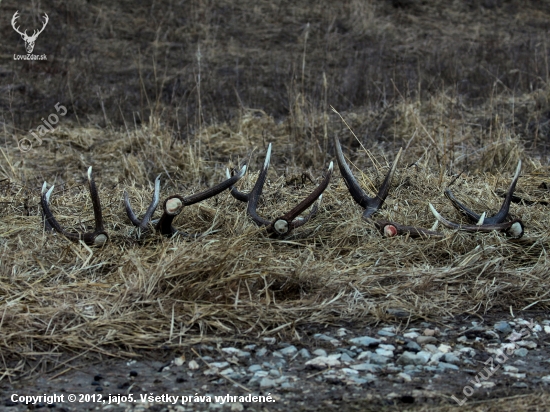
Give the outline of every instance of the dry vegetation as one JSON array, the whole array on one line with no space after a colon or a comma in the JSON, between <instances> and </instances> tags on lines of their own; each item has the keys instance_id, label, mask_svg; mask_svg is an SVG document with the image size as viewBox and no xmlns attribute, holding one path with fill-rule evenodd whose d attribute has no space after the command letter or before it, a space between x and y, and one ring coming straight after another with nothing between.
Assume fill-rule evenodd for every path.
<instances>
[{"instance_id":1,"label":"dry vegetation","mask_svg":"<svg viewBox=\"0 0 550 412\"><path fill-rule=\"evenodd\" d=\"M12 53L23 53L22 43L4 23L16 8L8 0L3 2L2 55L0 107L4 134L0 154L0 350L7 374L20 374L39 353L87 351L132 356L140 349L167 347L226 337L248 340L275 335L301 339L301 326L352 322L404 321L421 317L436 321L464 313L484 314L492 310L550 309L548 185L550 181L548 161L549 98L547 34L550 11L547 6L516 1L454 2L446 9L437 1L258 2L239 8L231 2L190 2L179 9L170 2L160 10L127 2L121 4L72 2L55 7L47 1L41 6L50 12L50 25L37 43L52 58L46 63L10 61ZM178 229L212 232L198 241L152 236L138 242L123 209L122 190L127 189L140 214L147 208L155 176L162 173L162 196L193 193L224 179L224 168L250 163L249 173L239 186L250 189L268 143L273 141L273 162L260 211L269 217L285 211L315 187L300 177L305 169L318 178L333 156L331 136L339 136L363 186L371 191L381 182L399 147L406 148L381 218L429 228L434 220L426 205L430 200L444 215L460 219L442 193L455 172L466 171L452 188L477 211L497 211L501 203L498 191L506 188L519 158L524 163L516 194L529 202L513 204L511 213L526 222L526 236L514 241L497 234L468 234L445 230L445 239L383 238L361 215L337 172L325 193L319 216L284 240L270 239L247 218L244 207L227 193L185 210L176 221ZM102 249L91 249L43 231L39 207L41 182L56 184L51 206L62 224L75 230L93 225L93 212L84 179L87 166L93 165L111 241ZM71 109L66 121L27 154L18 150L17 141L59 102ZM357 134L358 142L328 105L336 107Z\"/></svg>"}]
</instances>

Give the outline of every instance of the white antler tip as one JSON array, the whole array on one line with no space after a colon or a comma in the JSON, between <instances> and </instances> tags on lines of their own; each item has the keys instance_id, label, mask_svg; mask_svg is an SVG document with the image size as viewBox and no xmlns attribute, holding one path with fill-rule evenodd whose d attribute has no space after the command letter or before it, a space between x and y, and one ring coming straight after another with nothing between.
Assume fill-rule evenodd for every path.
<instances>
[{"instance_id":1,"label":"white antler tip","mask_svg":"<svg viewBox=\"0 0 550 412\"><path fill-rule=\"evenodd\" d=\"M518 163L515 174L514 179L515 179L519 176L521 169L522 163L521 158L518 162Z\"/></svg>"},{"instance_id":2,"label":"white antler tip","mask_svg":"<svg viewBox=\"0 0 550 412\"><path fill-rule=\"evenodd\" d=\"M50 189L47 191L45 196L46 198L46 202L49 203L49 200L55 186L56 185L52 185Z\"/></svg>"},{"instance_id":3,"label":"white antler tip","mask_svg":"<svg viewBox=\"0 0 550 412\"><path fill-rule=\"evenodd\" d=\"M44 194L47 190L47 184L46 180L43 184L41 193Z\"/></svg>"},{"instance_id":4,"label":"white antler tip","mask_svg":"<svg viewBox=\"0 0 550 412\"><path fill-rule=\"evenodd\" d=\"M245 163L241 169L240 174L239 172L240 177L244 176L244 173L245 175L247 169L247 165Z\"/></svg>"},{"instance_id":5,"label":"white antler tip","mask_svg":"<svg viewBox=\"0 0 550 412\"><path fill-rule=\"evenodd\" d=\"M441 216L439 213L431 203L429 203L429 206L432 213L436 218L436 219L440 220Z\"/></svg>"},{"instance_id":6,"label":"white antler tip","mask_svg":"<svg viewBox=\"0 0 550 412\"><path fill-rule=\"evenodd\" d=\"M485 223L484 222L486 216L486 212L483 212L478 221L476 224L477 226L481 226Z\"/></svg>"},{"instance_id":7,"label":"white antler tip","mask_svg":"<svg viewBox=\"0 0 550 412\"><path fill-rule=\"evenodd\" d=\"M268 167L269 167L271 154L272 146L272 145L273 144L269 143L268 147L264 164L264 169Z\"/></svg>"},{"instance_id":8,"label":"white antler tip","mask_svg":"<svg viewBox=\"0 0 550 412\"><path fill-rule=\"evenodd\" d=\"M328 168L328 171L331 172L333 171L333 161L331 161Z\"/></svg>"},{"instance_id":9,"label":"white antler tip","mask_svg":"<svg viewBox=\"0 0 550 412\"><path fill-rule=\"evenodd\" d=\"M92 179L92 167L91 165L88 169L87 176L88 176L88 180L91 181Z\"/></svg>"}]
</instances>

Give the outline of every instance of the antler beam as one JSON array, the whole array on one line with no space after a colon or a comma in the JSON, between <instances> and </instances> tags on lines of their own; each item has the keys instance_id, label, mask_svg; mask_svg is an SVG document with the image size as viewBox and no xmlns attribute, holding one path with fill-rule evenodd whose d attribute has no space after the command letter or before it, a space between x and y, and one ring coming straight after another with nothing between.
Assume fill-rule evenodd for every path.
<instances>
[{"instance_id":1,"label":"antler beam","mask_svg":"<svg viewBox=\"0 0 550 412\"><path fill-rule=\"evenodd\" d=\"M523 236L524 232L524 223L519 219L515 219L509 222L506 222L494 224L483 224L484 213L480 219L480 223L473 225L461 225L450 221L440 215L430 202L429 205L431 211L438 221L448 228L471 232L482 232L501 231L512 237L519 238Z\"/></svg>"},{"instance_id":2,"label":"antler beam","mask_svg":"<svg viewBox=\"0 0 550 412\"><path fill-rule=\"evenodd\" d=\"M384 236L389 237L393 237L398 235L403 236L408 236L412 238L422 238L433 237L440 238L445 237L443 233L418 227L402 225L398 224L394 222L386 221L374 221L375 226Z\"/></svg>"}]
</instances>

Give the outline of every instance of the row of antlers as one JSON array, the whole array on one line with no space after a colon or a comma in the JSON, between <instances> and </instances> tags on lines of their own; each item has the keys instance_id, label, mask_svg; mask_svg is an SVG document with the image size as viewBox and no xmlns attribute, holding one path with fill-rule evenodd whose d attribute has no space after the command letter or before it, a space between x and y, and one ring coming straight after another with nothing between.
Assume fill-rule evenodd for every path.
<instances>
[{"instance_id":1,"label":"row of antlers","mask_svg":"<svg viewBox=\"0 0 550 412\"><path fill-rule=\"evenodd\" d=\"M170 236L177 234L189 235L179 231L172 226L173 220L185 207L215 196L228 189L233 197L240 201L247 203L247 213L258 226L265 227L269 234L276 237L288 235L293 229L303 225L316 215L324 191L328 186L333 170L333 161L329 165L326 175L314 191L289 212L272 220L267 219L257 214L257 207L266 179L271 157L271 144L269 144L264 163L253 188L249 193L243 193L233 186L245 175L247 168L246 164L232 177L227 169L227 180L203 192L186 197L175 195L168 197L163 204L163 213L159 220L151 220L160 200L160 174L155 180L155 188L151 202L143 217L139 219L131 207L128 193L124 191L124 202L126 211L130 221L137 229L138 237L149 232L152 228L163 235ZM446 219L438 213L430 202L429 206L437 221L432 230L402 225L387 221L373 221L376 228L386 236L407 235L414 238L433 237L444 237L442 233L436 231L438 221L448 228L471 232L481 232L500 231L509 236L519 238L524 234L524 226L520 219L508 219L509 208L521 168L521 161L519 161L514 177L499 212L490 218L485 213L478 215L458 201L449 189L445 189L445 195L457 210L462 213L471 224L458 224ZM101 246L107 242L108 235L104 227L100 200L90 166L88 170L88 181L93 207L96 226L94 232L74 233L65 231L52 214L49 204L54 185L48 191L46 181L42 187L41 205L46 229L55 231L74 241L82 241L89 245ZM334 141L339 169L353 199L364 209L363 218L372 221L372 217L382 206L389 192L391 181L396 169L402 151L400 150L375 197L370 197L364 192L355 178L345 160L339 140L335 136ZM310 213L304 217L298 216L313 204Z\"/></svg>"}]
</instances>

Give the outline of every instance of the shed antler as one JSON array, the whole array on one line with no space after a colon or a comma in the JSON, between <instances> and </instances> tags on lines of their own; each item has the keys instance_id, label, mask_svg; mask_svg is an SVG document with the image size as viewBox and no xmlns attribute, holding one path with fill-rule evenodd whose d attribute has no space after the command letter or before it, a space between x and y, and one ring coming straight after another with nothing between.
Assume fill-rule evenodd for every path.
<instances>
[{"instance_id":1,"label":"shed antler","mask_svg":"<svg viewBox=\"0 0 550 412\"><path fill-rule=\"evenodd\" d=\"M307 223L317 212L322 198L322 194L328 185L333 171L333 162L331 162L328 168L327 173L322 181L313 192L295 207L287 213L271 221L260 216L257 212L258 201L262 193L270 163L271 151L272 146L270 142L267 152L263 167L251 192L247 193L241 192L235 188L231 188L231 194L238 200L248 203L247 207L247 211L251 218L257 225L266 227L268 232L276 236L282 236L287 235L294 229ZM303 217L298 216L318 200L307 216Z\"/></svg>"},{"instance_id":2,"label":"shed antler","mask_svg":"<svg viewBox=\"0 0 550 412\"><path fill-rule=\"evenodd\" d=\"M364 192L353 175L344 157L339 139L335 136L334 140L339 168L346 185L355 202L365 209L362 216L366 220L370 220L373 215L378 211L383 204L389 192L391 182L399 160L402 153L402 149L400 149L376 196L371 198ZM415 238L438 237L443 237L442 233L417 227L402 225L394 222L386 221L375 221L374 225L384 236L391 237L399 235Z\"/></svg>"},{"instance_id":3,"label":"shed antler","mask_svg":"<svg viewBox=\"0 0 550 412\"><path fill-rule=\"evenodd\" d=\"M365 209L363 213L363 219L369 219L382 206L389 192L391 181L396 169L400 157L402 152L401 148L390 170L387 174L385 179L375 197L369 197L362 189L352 173L344 157L341 145L338 138L334 135L334 143L336 148L337 160L340 171L349 191L356 203Z\"/></svg>"},{"instance_id":4,"label":"shed antler","mask_svg":"<svg viewBox=\"0 0 550 412\"><path fill-rule=\"evenodd\" d=\"M156 223L155 229L162 234L169 236L181 233L171 225L176 216L179 215L185 206L189 206L215 196L227 189L231 188L234 184L244 176L247 167L245 164L238 173L217 185L200 193L185 197L178 195L173 195L167 198L163 205L163 213L161 217L158 221L150 221L159 203L160 181L160 174L155 180L155 188L152 200L143 218L139 220L133 211L130 204L128 195L125 191L124 198L125 208L128 216L133 225L137 227L140 234L147 231L149 222Z\"/></svg>"},{"instance_id":5,"label":"shed antler","mask_svg":"<svg viewBox=\"0 0 550 412\"><path fill-rule=\"evenodd\" d=\"M510 206L515 188L521 171L521 159L518 163L514 177L507 192L506 196L500 209L494 216L487 218L485 212L479 215L461 203L455 198L450 189L447 188L444 193L456 209L467 218L470 222L475 224L463 225L452 222L440 215L431 203L429 205L432 212L439 222L450 228L471 232L489 232L495 230L504 232L509 236L519 238L523 236L524 232L524 223L519 219L515 219L506 223L505 221L508 215Z\"/></svg>"},{"instance_id":6,"label":"shed antler","mask_svg":"<svg viewBox=\"0 0 550 412\"><path fill-rule=\"evenodd\" d=\"M92 167L89 167L87 175L90 194L93 206L95 223L95 230L92 232L82 233L84 234L67 232L62 228L53 215L49 206L49 200L54 188L53 184L49 190L47 190L47 184L45 181L42 189L41 204L46 226L51 228L71 240L76 241L83 240L87 245L94 246L101 246L108 241L108 235L104 228L100 201L96 186L92 174Z\"/></svg>"}]
</instances>

